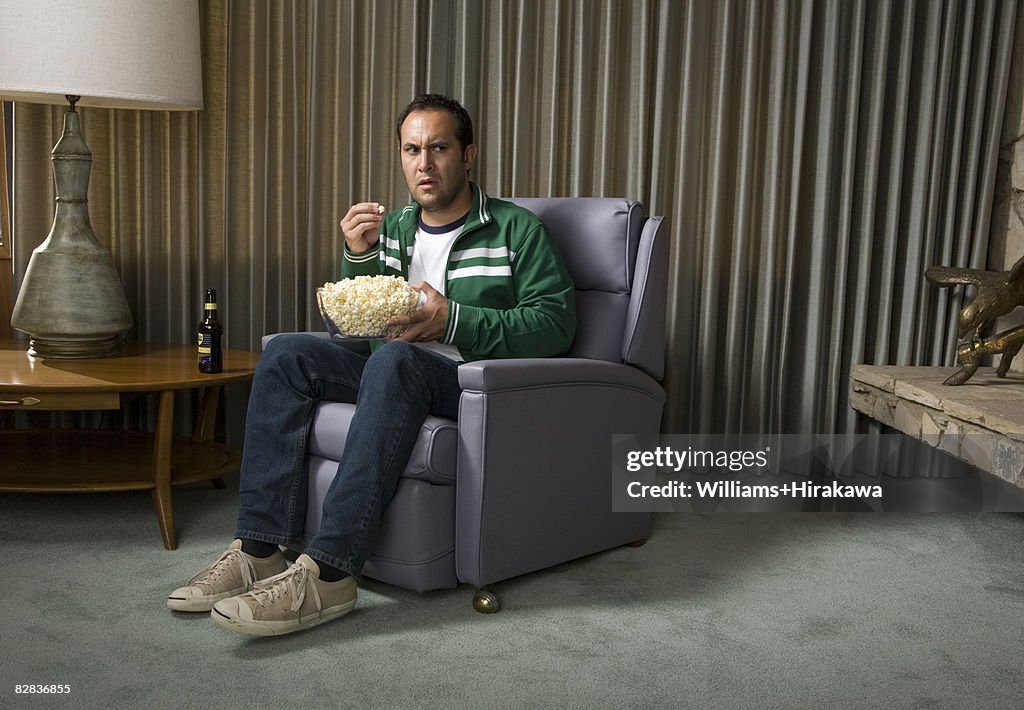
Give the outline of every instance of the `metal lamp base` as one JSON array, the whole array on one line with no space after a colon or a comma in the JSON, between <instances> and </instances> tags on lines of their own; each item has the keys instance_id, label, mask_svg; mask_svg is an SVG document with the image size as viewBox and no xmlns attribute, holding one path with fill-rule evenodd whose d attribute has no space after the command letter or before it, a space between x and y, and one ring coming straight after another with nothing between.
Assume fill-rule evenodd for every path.
<instances>
[{"instance_id":1,"label":"metal lamp base","mask_svg":"<svg viewBox=\"0 0 1024 710\"><path fill-rule=\"evenodd\" d=\"M98 339L84 339L78 340L65 338L61 339L30 337L28 354L33 357L63 359L84 359L110 357L121 354L122 350L123 338L119 335L111 337Z\"/></svg>"},{"instance_id":2,"label":"metal lamp base","mask_svg":"<svg viewBox=\"0 0 1024 710\"><path fill-rule=\"evenodd\" d=\"M90 225L87 202L88 185L91 168L91 154L81 137L79 114L74 109L75 97L69 97L71 108L65 115L64 132L51 154L57 198L53 224L47 238L31 255L12 315L11 326L30 335L30 354L46 358L78 359L107 357L119 354L123 333L132 327L132 318L121 282L110 254L97 240Z\"/></svg>"}]
</instances>

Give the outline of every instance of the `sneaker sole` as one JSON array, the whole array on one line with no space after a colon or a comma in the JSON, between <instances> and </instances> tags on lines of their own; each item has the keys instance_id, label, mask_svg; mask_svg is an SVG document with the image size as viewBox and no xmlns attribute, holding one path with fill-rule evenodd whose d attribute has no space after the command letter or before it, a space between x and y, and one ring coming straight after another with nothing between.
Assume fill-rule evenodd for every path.
<instances>
[{"instance_id":1,"label":"sneaker sole","mask_svg":"<svg viewBox=\"0 0 1024 710\"><path fill-rule=\"evenodd\" d=\"M250 621L228 617L215 609L211 610L210 615L213 622L221 628L238 633L255 636L269 636L282 635L306 629L334 619L349 613L355 607L357 599L348 602L316 615L293 621Z\"/></svg>"},{"instance_id":2,"label":"sneaker sole","mask_svg":"<svg viewBox=\"0 0 1024 710\"><path fill-rule=\"evenodd\" d=\"M191 598L168 597L166 601L166 607L174 611L187 612L211 612L215 604L221 600L245 593L248 589L242 588L241 589L215 595Z\"/></svg>"}]
</instances>

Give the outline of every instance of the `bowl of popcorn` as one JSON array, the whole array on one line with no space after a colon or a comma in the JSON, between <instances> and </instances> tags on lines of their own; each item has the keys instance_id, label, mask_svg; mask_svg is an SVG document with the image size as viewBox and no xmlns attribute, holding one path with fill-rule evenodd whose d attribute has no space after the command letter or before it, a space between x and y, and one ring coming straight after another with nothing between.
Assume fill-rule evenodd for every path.
<instances>
[{"instance_id":1,"label":"bowl of popcorn","mask_svg":"<svg viewBox=\"0 0 1024 710\"><path fill-rule=\"evenodd\" d=\"M409 315L420 306L421 294L410 287L405 279L400 276L381 275L369 276L364 275L326 283L315 291L320 312L331 336L343 339L381 339L397 335L401 332L402 326L388 326L387 321L393 317Z\"/></svg>"}]
</instances>

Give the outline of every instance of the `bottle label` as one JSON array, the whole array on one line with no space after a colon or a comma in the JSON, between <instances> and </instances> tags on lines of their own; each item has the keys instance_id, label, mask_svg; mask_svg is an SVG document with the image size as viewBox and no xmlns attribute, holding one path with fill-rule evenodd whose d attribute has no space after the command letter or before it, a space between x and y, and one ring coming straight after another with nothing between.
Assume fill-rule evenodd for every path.
<instances>
[{"instance_id":1,"label":"bottle label","mask_svg":"<svg viewBox=\"0 0 1024 710\"><path fill-rule=\"evenodd\" d=\"M211 334L199 332L198 335L198 344L197 348L200 365L202 367L209 367L217 365L219 352L215 354L216 344L215 339Z\"/></svg>"},{"instance_id":2,"label":"bottle label","mask_svg":"<svg viewBox=\"0 0 1024 710\"><path fill-rule=\"evenodd\" d=\"M204 303L204 308L207 310L217 310L217 304L215 303Z\"/></svg>"}]
</instances>

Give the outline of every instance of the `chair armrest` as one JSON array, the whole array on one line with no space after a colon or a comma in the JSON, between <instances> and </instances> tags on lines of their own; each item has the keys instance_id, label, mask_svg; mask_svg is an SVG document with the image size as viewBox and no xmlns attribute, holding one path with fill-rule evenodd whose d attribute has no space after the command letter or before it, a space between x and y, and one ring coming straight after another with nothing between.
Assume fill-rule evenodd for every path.
<instances>
[{"instance_id":1,"label":"chair armrest","mask_svg":"<svg viewBox=\"0 0 1024 710\"><path fill-rule=\"evenodd\" d=\"M612 439L615 434L657 435L666 395L654 379L633 366L576 358L473 361L460 366L459 444L456 492L456 572L460 581L481 586L647 537L651 514L612 512Z\"/></svg>"},{"instance_id":2,"label":"chair armrest","mask_svg":"<svg viewBox=\"0 0 1024 710\"><path fill-rule=\"evenodd\" d=\"M269 341L281 335L295 334L297 333L275 333L264 335L261 340L261 345L264 350L269 342ZM323 332L307 332L307 334L326 339L330 339L330 334L325 331Z\"/></svg>"},{"instance_id":3,"label":"chair armrest","mask_svg":"<svg viewBox=\"0 0 1024 710\"><path fill-rule=\"evenodd\" d=\"M311 331L302 333L278 333L263 335L261 342L261 347L265 350L269 342L273 339L281 335L287 335L302 334L309 335L326 340L331 340L330 334L325 331ZM348 341L337 339L334 342L344 347L364 354L368 354L370 350L367 341Z\"/></svg>"},{"instance_id":4,"label":"chair armrest","mask_svg":"<svg viewBox=\"0 0 1024 710\"><path fill-rule=\"evenodd\" d=\"M665 393L659 383L638 368L623 364L584 358L525 358L521 359L501 359L477 361L464 364L458 368L459 383L464 392L475 392L489 394L542 387L573 387L582 385L611 386L630 388L654 398L660 406L665 401Z\"/></svg>"}]
</instances>

